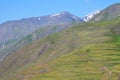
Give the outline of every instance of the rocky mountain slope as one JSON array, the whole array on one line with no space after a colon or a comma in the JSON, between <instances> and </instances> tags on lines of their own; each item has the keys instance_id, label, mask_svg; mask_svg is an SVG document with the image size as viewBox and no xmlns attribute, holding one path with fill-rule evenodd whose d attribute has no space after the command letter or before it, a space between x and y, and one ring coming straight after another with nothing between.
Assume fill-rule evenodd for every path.
<instances>
[{"instance_id":1,"label":"rocky mountain slope","mask_svg":"<svg viewBox=\"0 0 120 80\"><path fill-rule=\"evenodd\" d=\"M68 24L62 24L51 26L47 26L43 28L40 28L35 31L27 36L16 42L12 43L12 44L7 46L4 48L0 50L0 61L1 61L7 56L14 52L15 52L19 49L25 46L26 45L30 44L35 41L45 37L49 35L63 30L72 26L72 25L79 24L75 22L71 24L70 23Z\"/></svg>"},{"instance_id":2,"label":"rocky mountain slope","mask_svg":"<svg viewBox=\"0 0 120 80\"><path fill-rule=\"evenodd\" d=\"M49 35L56 32L60 31L67 28L71 27L72 24L74 24L82 22L82 20L76 16L75 16L68 12L64 11L59 13L46 16L30 18L14 21L12 21L6 22L0 25L0 49L1 47L0 52L0 61L3 60L3 59L6 55L11 54L11 53L16 51L25 45L29 44L36 40ZM24 39L25 36L28 39Z\"/></svg>"}]
</instances>

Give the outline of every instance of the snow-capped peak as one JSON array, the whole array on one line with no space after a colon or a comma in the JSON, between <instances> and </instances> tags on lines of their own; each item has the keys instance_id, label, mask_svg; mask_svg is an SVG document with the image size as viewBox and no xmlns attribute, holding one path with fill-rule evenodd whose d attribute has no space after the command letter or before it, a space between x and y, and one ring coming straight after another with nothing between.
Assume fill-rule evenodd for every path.
<instances>
[{"instance_id":1,"label":"snow-capped peak","mask_svg":"<svg viewBox=\"0 0 120 80\"><path fill-rule=\"evenodd\" d=\"M84 17L83 16L83 21L87 22L93 18L93 17L99 13L100 13L100 10L95 10L95 11L89 14Z\"/></svg>"},{"instance_id":2,"label":"snow-capped peak","mask_svg":"<svg viewBox=\"0 0 120 80\"><path fill-rule=\"evenodd\" d=\"M59 16L65 14L64 12L59 12L61 13L57 13L50 16L51 17Z\"/></svg>"}]
</instances>

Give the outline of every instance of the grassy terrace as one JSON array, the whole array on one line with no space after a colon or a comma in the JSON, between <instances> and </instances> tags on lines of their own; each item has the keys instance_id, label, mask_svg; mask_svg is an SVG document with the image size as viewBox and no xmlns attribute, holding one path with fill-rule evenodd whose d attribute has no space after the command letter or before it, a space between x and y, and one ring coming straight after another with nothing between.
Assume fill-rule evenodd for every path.
<instances>
[{"instance_id":1,"label":"grassy terrace","mask_svg":"<svg viewBox=\"0 0 120 80\"><path fill-rule=\"evenodd\" d=\"M107 44L103 43L104 44L97 44L86 46L81 49L77 49L67 55L62 56L56 59L51 61L43 66L39 65L33 66L35 67L30 68L26 71L23 72L23 75L28 75L26 76L25 76L25 80L119 80L120 72L120 64L119 66L120 60L120 54L119 50L115 50L116 46L111 44ZM109 46L109 50L108 48ZM30 78L31 77L33 78Z\"/></svg>"}]
</instances>

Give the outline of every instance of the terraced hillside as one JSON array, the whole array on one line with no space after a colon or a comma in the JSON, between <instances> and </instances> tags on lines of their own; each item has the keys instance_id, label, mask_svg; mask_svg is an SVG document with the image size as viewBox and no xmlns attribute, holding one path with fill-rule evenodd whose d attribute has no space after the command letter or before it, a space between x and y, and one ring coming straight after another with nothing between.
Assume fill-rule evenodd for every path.
<instances>
[{"instance_id":1,"label":"terraced hillside","mask_svg":"<svg viewBox=\"0 0 120 80\"><path fill-rule=\"evenodd\" d=\"M50 35L49 36L44 38L24 47L6 58L3 62L0 62L0 73L1 79L6 80L119 80L120 78L120 64L119 66L120 58L119 54L120 52L120 19L118 18L110 21L101 22L97 23L85 23L74 26L70 28L54 34Z\"/></svg>"},{"instance_id":2,"label":"terraced hillside","mask_svg":"<svg viewBox=\"0 0 120 80\"><path fill-rule=\"evenodd\" d=\"M96 46L97 45L93 45L85 46L85 47L81 49L77 49L70 53L70 55L65 55L44 65L45 67L40 68L39 65L33 67L26 70L22 72L22 75L24 75L26 80L59 80L119 80L119 73L120 69L119 62L119 51L110 50L104 49L109 46L110 46L110 44L99 44ZM111 45L111 50L112 48L113 50L114 45Z\"/></svg>"}]
</instances>

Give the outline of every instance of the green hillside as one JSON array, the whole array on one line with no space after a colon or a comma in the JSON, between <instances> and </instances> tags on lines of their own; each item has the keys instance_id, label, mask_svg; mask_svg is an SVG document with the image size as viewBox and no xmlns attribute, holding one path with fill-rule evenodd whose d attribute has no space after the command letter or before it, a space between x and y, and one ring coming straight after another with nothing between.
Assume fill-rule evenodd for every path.
<instances>
[{"instance_id":1,"label":"green hillside","mask_svg":"<svg viewBox=\"0 0 120 80\"><path fill-rule=\"evenodd\" d=\"M82 23L78 25L76 25L70 28L57 33L52 34L47 37L44 38L24 47L16 52L7 57L6 57L5 61L0 63L0 74L1 78L0 79L7 80L119 80L120 78L120 64L119 66L120 58L120 19L119 18L109 21L102 22L96 23Z\"/></svg>"}]
</instances>

